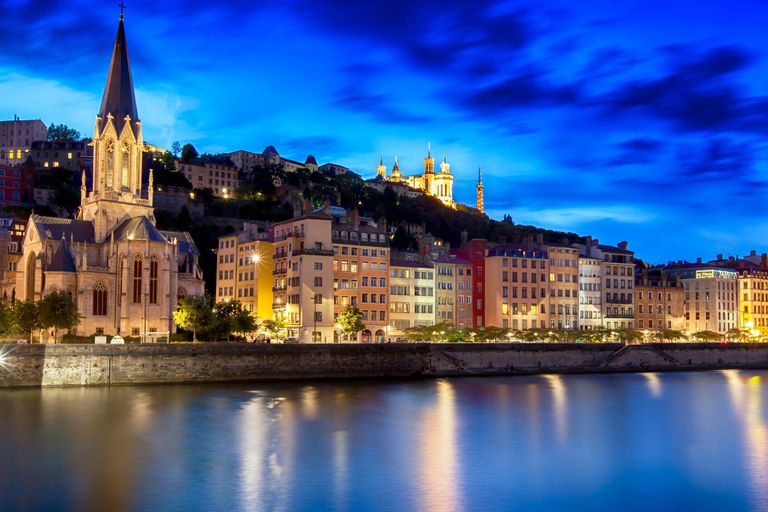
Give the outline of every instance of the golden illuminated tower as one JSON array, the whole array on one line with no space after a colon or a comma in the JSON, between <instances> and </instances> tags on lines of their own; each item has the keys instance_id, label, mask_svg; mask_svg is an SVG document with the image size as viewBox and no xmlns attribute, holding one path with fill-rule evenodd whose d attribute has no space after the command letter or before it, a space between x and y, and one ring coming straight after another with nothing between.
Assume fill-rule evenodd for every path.
<instances>
[{"instance_id":1,"label":"golden illuminated tower","mask_svg":"<svg viewBox=\"0 0 768 512\"><path fill-rule=\"evenodd\" d=\"M477 208L482 215L484 212L484 207L483 190L481 170L479 167L478 173L477 194Z\"/></svg>"},{"instance_id":2,"label":"golden illuminated tower","mask_svg":"<svg viewBox=\"0 0 768 512\"><path fill-rule=\"evenodd\" d=\"M402 181L402 172L400 171L398 158L396 155L395 160L395 162L392 170L391 177L391 181L396 182L398 182Z\"/></svg>"},{"instance_id":3,"label":"golden illuminated tower","mask_svg":"<svg viewBox=\"0 0 768 512\"><path fill-rule=\"evenodd\" d=\"M383 163L383 153L380 153L380 163L377 167L376 169L377 173L377 178L379 175L382 179L386 179L386 171L387 171L386 167Z\"/></svg>"},{"instance_id":4,"label":"golden illuminated tower","mask_svg":"<svg viewBox=\"0 0 768 512\"><path fill-rule=\"evenodd\" d=\"M434 188L434 158L431 157L431 143L428 143L428 156L424 160L424 182L423 184L425 192L431 195L435 195Z\"/></svg>"}]
</instances>

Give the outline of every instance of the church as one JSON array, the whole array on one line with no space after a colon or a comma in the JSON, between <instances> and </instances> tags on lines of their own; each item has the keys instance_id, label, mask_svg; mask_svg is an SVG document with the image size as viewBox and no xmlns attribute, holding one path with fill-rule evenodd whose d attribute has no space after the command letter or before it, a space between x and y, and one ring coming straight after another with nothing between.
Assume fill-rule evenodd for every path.
<instances>
[{"instance_id":1,"label":"church","mask_svg":"<svg viewBox=\"0 0 768 512\"><path fill-rule=\"evenodd\" d=\"M390 176L387 176L387 169L382 160L377 168L377 179L397 183L402 183L407 185L414 189L422 191L427 194L437 198L447 206L455 208L452 194L453 182L453 176L450 171L450 164L448 164L445 154L441 164L439 174L434 172L435 159L431 157L431 144L428 148L428 154L424 161L424 173L415 175L403 176L399 166L399 162L396 156Z\"/></svg>"},{"instance_id":2,"label":"church","mask_svg":"<svg viewBox=\"0 0 768 512\"><path fill-rule=\"evenodd\" d=\"M142 164L144 148L127 49L123 18L121 14L100 110L96 118L92 144L94 153L92 188L88 190L85 172L81 179L81 205L76 219L55 218L31 214L23 239L22 256L16 268L15 298L37 300L54 291L66 291L76 300L82 319L74 334L83 335L97 334L131 336L176 331L172 314L176 309L178 299L186 295L204 294L203 278L198 259L199 253L189 232L160 231L156 226L153 204L153 178L151 172L148 177L147 197L142 197Z\"/></svg>"}]
</instances>

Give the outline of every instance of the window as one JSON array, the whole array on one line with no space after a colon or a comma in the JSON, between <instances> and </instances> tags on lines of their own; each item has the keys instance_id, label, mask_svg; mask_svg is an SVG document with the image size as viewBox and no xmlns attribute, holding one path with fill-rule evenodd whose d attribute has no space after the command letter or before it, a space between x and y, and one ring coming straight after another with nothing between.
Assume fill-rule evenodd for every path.
<instances>
[{"instance_id":1,"label":"window","mask_svg":"<svg viewBox=\"0 0 768 512\"><path fill-rule=\"evenodd\" d=\"M142 260L140 255L138 255L134 258L133 265L133 275L132 298L133 303L141 303L142 285Z\"/></svg>"},{"instance_id":2,"label":"window","mask_svg":"<svg viewBox=\"0 0 768 512\"><path fill-rule=\"evenodd\" d=\"M157 304L158 298L158 260L156 256L152 256L150 263L150 271L149 294L149 302L152 304Z\"/></svg>"},{"instance_id":3,"label":"window","mask_svg":"<svg viewBox=\"0 0 768 512\"><path fill-rule=\"evenodd\" d=\"M314 286L322 286L322 277L315 277L314 280Z\"/></svg>"},{"instance_id":4,"label":"window","mask_svg":"<svg viewBox=\"0 0 768 512\"><path fill-rule=\"evenodd\" d=\"M106 288L104 284L100 282L95 286L93 293L93 316L107 316L107 292Z\"/></svg>"}]
</instances>

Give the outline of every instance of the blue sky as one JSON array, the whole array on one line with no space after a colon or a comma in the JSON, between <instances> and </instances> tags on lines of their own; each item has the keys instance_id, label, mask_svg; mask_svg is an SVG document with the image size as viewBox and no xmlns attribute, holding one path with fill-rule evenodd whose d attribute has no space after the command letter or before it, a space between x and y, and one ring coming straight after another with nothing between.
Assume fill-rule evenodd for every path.
<instances>
[{"instance_id":1,"label":"blue sky","mask_svg":"<svg viewBox=\"0 0 768 512\"><path fill-rule=\"evenodd\" d=\"M437 155L446 151L455 176L454 199L474 205L477 167L483 167L486 211L496 219L509 212L516 222L592 235L607 244L627 240L638 256L653 262L768 250L766 136L768 132L768 3L756 0L694 2L677 0L549 2L359 1L211 2L194 0L161 2L131 1L126 10L126 29L139 110L147 141L168 146L175 140L194 143L201 151L261 150L270 143L284 156L302 161L310 152L322 163L333 160L370 178L382 152L389 167L397 155L406 174L421 171L428 141ZM0 34L0 117L42 118L46 124L62 122L90 135L100 101L119 14L116 2L3 0L5 29Z\"/></svg>"}]
</instances>

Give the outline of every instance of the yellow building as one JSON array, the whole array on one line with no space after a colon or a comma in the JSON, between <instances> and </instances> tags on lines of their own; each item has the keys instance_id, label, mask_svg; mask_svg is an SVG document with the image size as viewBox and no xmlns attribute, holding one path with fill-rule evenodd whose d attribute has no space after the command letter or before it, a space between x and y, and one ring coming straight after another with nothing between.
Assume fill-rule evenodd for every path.
<instances>
[{"instance_id":1,"label":"yellow building","mask_svg":"<svg viewBox=\"0 0 768 512\"><path fill-rule=\"evenodd\" d=\"M428 155L424 160L424 173L415 175L403 176L399 166L399 161L396 156L394 167L389 178L386 174L386 168L381 160L377 170L377 177L395 183L403 183L409 185L412 189L420 190L427 194L435 197L447 206L456 207L452 197L453 179L445 154L443 161L440 165L440 171L435 174L434 167L435 159L431 157L431 146L428 150Z\"/></svg>"},{"instance_id":2,"label":"yellow building","mask_svg":"<svg viewBox=\"0 0 768 512\"><path fill-rule=\"evenodd\" d=\"M272 318L273 288L272 272L273 268L273 247L266 232L259 233L256 224L245 222L243 230L220 237L217 258L217 270L216 301L237 300L260 321Z\"/></svg>"},{"instance_id":3,"label":"yellow building","mask_svg":"<svg viewBox=\"0 0 768 512\"><path fill-rule=\"evenodd\" d=\"M749 335L763 337L768 336L768 270L757 266L737 269L738 278L740 317L739 327L750 332Z\"/></svg>"}]
</instances>

